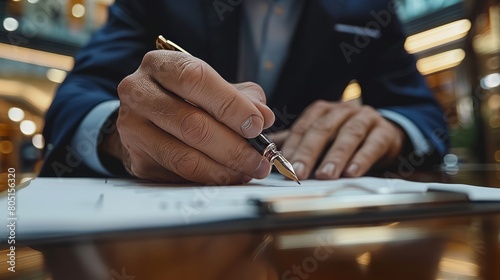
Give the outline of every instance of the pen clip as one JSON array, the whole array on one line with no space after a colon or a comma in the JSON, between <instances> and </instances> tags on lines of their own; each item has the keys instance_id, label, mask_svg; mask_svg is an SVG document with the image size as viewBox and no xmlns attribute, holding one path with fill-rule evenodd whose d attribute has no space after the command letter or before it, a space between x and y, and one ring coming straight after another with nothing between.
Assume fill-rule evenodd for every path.
<instances>
[{"instance_id":1,"label":"pen clip","mask_svg":"<svg viewBox=\"0 0 500 280\"><path fill-rule=\"evenodd\" d=\"M179 51L189 55L191 55L191 54L181 47L173 42L164 38L161 34L157 37L156 44L156 48L158 49L174 51Z\"/></svg>"}]
</instances>

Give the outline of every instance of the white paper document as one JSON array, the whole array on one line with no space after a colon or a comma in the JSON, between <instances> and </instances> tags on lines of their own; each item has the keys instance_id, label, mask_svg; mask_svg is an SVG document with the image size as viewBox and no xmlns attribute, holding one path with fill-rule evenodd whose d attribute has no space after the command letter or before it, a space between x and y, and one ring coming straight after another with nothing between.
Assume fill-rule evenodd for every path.
<instances>
[{"instance_id":1,"label":"white paper document","mask_svg":"<svg viewBox=\"0 0 500 280\"><path fill-rule=\"evenodd\" d=\"M307 180L302 182L301 186L278 175L274 174L263 180L254 180L244 186L211 186L155 184L137 180L111 179L36 178L26 187L17 189L15 195L15 212L8 211L7 193L0 194L0 218L5 221L16 219L16 235L19 240L47 237L67 236L133 229L164 228L204 223L252 218L257 218L259 214L257 207L249 202L250 199L262 199L286 196L309 196L313 195L352 196L354 200L356 195L425 192L430 189L468 193L470 200L483 201L500 200L500 189L476 187L472 186L413 182L397 179L388 179L367 177L354 179L343 179L328 181ZM0 226L0 240L4 240L10 234L7 226Z\"/></svg>"}]
</instances>

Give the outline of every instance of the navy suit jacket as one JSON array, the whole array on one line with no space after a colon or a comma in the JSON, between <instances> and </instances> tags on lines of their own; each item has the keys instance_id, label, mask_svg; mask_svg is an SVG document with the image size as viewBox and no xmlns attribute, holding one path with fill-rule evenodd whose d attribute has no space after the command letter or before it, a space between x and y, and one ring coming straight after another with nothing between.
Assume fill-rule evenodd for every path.
<instances>
[{"instance_id":1,"label":"navy suit jacket","mask_svg":"<svg viewBox=\"0 0 500 280\"><path fill-rule=\"evenodd\" d=\"M277 121L271 130L288 128L308 104L319 99L337 101L348 83L355 78L362 87L364 104L394 111L412 120L423 133L431 147L432 153L426 156L423 165L420 160L415 167L423 167L438 163L448 147L446 122L443 114L416 68L415 59L404 50L405 35L390 3L385 0L307 0L304 5L287 60L268 105L276 114ZM207 62L230 82L236 82L240 23L242 12L242 1L212 0L155 1L149 0L118 0L111 7L108 21L77 54L74 68L60 87L52 104L46 115L44 134L47 143L46 160L40 176L100 176L84 165L69 144L76 129L89 111L99 103L118 98L116 89L119 82L138 68L145 53L154 49L156 37L161 34L182 46L192 54ZM353 33L336 31L337 24L363 27L368 25L372 30L380 30L379 34L371 32L371 36L360 36Z\"/></svg>"}]
</instances>

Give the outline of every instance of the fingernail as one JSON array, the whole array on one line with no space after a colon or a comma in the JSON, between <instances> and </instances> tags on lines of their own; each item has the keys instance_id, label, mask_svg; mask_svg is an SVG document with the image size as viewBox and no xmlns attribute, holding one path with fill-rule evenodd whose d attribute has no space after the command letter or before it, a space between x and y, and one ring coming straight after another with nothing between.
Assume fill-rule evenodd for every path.
<instances>
[{"instance_id":1,"label":"fingernail","mask_svg":"<svg viewBox=\"0 0 500 280\"><path fill-rule=\"evenodd\" d=\"M305 165L301 162L296 162L292 165L296 174L299 178L304 178L305 176Z\"/></svg>"},{"instance_id":2,"label":"fingernail","mask_svg":"<svg viewBox=\"0 0 500 280\"><path fill-rule=\"evenodd\" d=\"M357 176L357 173L359 169L359 166L356 164L351 164L348 168L346 172L348 176L352 176L353 177Z\"/></svg>"},{"instance_id":3,"label":"fingernail","mask_svg":"<svg viewBox=\"0 0 500 280\"><path fill-rule=\"evenodd\" d=\"M323 166L323 167L320 171L321 173L326 175L330 177L333 177L335 170L335 164L331 163L327 163L327 164Z\"/></svg>"},{"instance_id":4,"label":"fingernail","mask_svg":"<svg viewBox=\"0 0 500 280\"><path fill-rule=\"evenodd\" d=\"M250 138L255 137L258 135L262 132L262 127L259 126L259 125L254 122L254 118L256 118L256 116L252 115L246 120L242 123L241 128L242 134L246 137Z\"/></svg>"},{"instance_id":5,"label":"fingernail","mask_svg":"<svg viewBox=\"0 0 500 280\"><path fill-rule=\"evenodd\" d=\"M259 164L257 168L255 169L254 174L255 178L264 178L268 176L271 170L271 166L269 162L267 160L263 159L262 159Z\"/></svg>"}]
</instances>

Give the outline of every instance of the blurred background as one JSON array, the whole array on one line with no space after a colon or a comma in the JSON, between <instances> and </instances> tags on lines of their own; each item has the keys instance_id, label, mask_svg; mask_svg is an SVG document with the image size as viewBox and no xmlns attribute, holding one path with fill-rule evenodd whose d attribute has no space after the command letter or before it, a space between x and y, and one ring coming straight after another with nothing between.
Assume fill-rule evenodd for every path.
<instances>
[{"instance_id":1,"label":"blurred background","mask_svg":"<svg viewBox=\"0 0 500 280\"><path fill-rule=\"evenodd\" d=\"M425 75L429 84L448 117L451 132L452 148L443 166L452 171L459 165L500 163L500 0L398 0L400 4L399 14L409 37L404 47L417 57L419 70ZM43 127L43 117L51 102L57 88L73 65L73 55L106 20L108 7L114 0L0 0L0 181L5 182L8 168L14 167L21 179L26 180L37 175L42 162L41 152L45 144L41 134ZM359 100L361 90L354 80L344 91L344 100ZM500 168L496 173L494 180L500 180Z\"/></svg>"}]
</instances>

